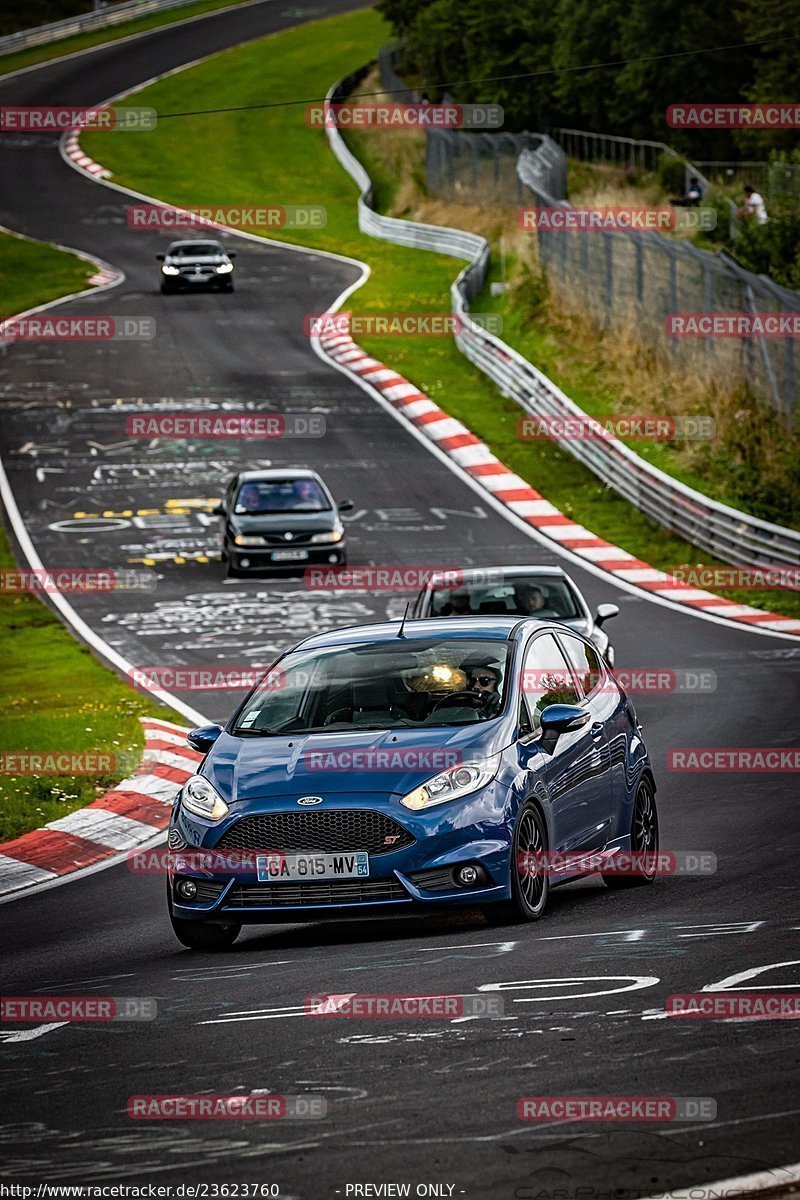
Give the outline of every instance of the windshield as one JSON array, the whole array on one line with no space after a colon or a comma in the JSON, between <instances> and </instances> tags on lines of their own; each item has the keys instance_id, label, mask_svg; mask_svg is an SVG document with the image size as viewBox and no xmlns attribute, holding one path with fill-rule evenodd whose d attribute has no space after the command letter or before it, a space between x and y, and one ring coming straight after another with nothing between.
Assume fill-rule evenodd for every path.
<instances>
[{"instance_id":1,"label":"windshield","mask_svg":"<svg viewBox=\"0 0 800 1200\"><path fill-rule=\"evenodd\" d=\"M542 619L570 620L582 617L574 592L569 583L562 577L533 576L521 574L506 576L500 584L471 584L467 581L455 588L433 589L431 614L436 616L501 615L533 616Z\"/></svg>"},{"instance_id":2,"label":"windshield","mask_svg":"<svg viewBox=\"0 0 800 1200\"><path fill-rule=\"evenodd\" d=\"M330 502L318 482L309 479L262 482L248 482L241 485L236 500L234 511L238 514L260 514L284 512L313 512L330 511Z\"/></svg>"},{"instance_id":3,"label":"windshield","mask_svg":"<svg viewBox=\"0 0 800 1200\"><path fill-rule=\"evenodd\" d=\"M224 252L221 246L213 243L192 243L176 246L170 249L169 254L174 257L192 257L222 255Z\"/></svg>"},{"instance_id":4,"label":"windshield","mask_svg":"<svg viewBox=\"0 0 800 1200\"><path fill-rule=\"evenodd\" d=\"M289 653L261 684L240 713L234 732L241 734L281 735L289 733L469 724L496 716L503 706L509 642L483 639L434 639L406 643L396 638L390 641Z\"/></svg>"}]
</instances>

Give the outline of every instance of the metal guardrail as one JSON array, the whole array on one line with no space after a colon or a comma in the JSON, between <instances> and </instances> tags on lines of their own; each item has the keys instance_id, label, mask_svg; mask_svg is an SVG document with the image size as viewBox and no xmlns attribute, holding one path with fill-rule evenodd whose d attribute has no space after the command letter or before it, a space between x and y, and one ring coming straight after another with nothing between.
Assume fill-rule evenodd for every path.
<instances>
[{"instance_id":1,"label":"metal guardrail","mask_svg":"<svg viewBox=\"0 0 800 1200\"><path fill-rule=\"evenodd\" d=\"M140 16L186 6L195 0L130 0L98 11L90 12L0 37L0 56L21 49L44 44L80 33L113 26Z\"/></svg>"},{"instance_id":2,"label":"metal guardrail","mask_svg":"<svg viewBox=\"0 0 800 1200\"><path fill-rule=\"evenodd\" d=\"M488 272L490 249L485 238L465 231L383 216L372 209L372 183L365 169L348 148L334 124L325 126L332 153L359 187L358 218L360 231L390 243L439 252L468 261L451 286L452 313L460 318L456 342L460 350L507 395L533 416L588 420L587 415L548 378L503 341L480 327L469 318L469 302L482 288ZM615 437L601 440L566 440L558 442L611 488L660 525L727 563L757 566L800 565L800 532L770 523L716 501L684 485L643 460ZM374 64L370 64L335 84L326 97L328 104L342 101L365 76Z\"/></svg>"}]
</instances>

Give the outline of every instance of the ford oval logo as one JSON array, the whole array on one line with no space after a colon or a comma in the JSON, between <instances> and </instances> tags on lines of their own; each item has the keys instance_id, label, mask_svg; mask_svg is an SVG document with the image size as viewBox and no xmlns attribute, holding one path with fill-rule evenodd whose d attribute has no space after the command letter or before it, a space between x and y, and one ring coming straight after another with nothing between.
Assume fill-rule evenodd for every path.
<instances>
[{"instance_id":1,"label":"ford oval logo","mask_svg":"<svg viewBox=\"0 0 800 1200\"><path fill-rule=\"evenodd\" d=\"M323 802L323 798L320 796L305 796L297 799L297 804L305 806L316 805Z\"/></svg>"}]
</instances>

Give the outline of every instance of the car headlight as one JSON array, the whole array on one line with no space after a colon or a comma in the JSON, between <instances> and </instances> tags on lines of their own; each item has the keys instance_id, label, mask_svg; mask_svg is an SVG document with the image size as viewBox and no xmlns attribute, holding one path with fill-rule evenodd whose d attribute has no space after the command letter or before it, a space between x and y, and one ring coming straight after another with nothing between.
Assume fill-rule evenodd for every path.
<instances>
[{"instance_id":1,"label":"car headlight","mask_svg":"<svg viewBox=\"0 0 800 1200\"><path fill-rule=\"evenodd\" d=\"M224 274L231 273L234 269L232 263L223 263L215 267L216 272Z\"/></svg>"},{"instance_id":2,"label":"car headlight","mask_svg":"<svg viewBox=\"0 0 800 1200\"><path fill-rule=\"evenodd\" d=\"M332 530L315 534L310 539L312 543L319 544L325 543L327 544L340 542L344 536L344 531L343 527L337 527Z\"/></svg>"},{"instance_id":3,"label":"car headlight","mask_svg":"<svg viewBox=\"0 0 800 1200\"><path fill-rule=\"evenodd\" d=\"M202 776L194 775L185 784L181 794L181 803L190 812L211 821L219 821L229 812L228 806L210 782Z\"/></svg>"},{"instance_id":4,"label":"car headlight","mask_svg":"<svg viewBox=\"0 0 800 1200\"><path fill-rule=\"evenodd\" d=\"M499 755L477 764L463 764L449 769L438 774L403 797L400 803L411 810L422 810L452 800L463 798L483 788L495 777L499 763Z\"/></svg>"},{"instance_id":5,"label":"car headlight","mask_svg":"<svg viewBox=\"0 0 800 1200\"><path fill-rule=\"evenodd\" d=\"M255 535L238 535L233 538L236 546L263 546L267 544L266 540L263 536Z\"/></svg>"},{"instance_id":6,"label":"car headlight","mask_svg":"<svg viewBox=\"0 0 800 1200\"><path fill-rule=\"evenodd\" d=\"M180 274L180 268L169 264L164 264L161 269L163 274L170 276L176 276Z\"/></svg>"}]
</instances>

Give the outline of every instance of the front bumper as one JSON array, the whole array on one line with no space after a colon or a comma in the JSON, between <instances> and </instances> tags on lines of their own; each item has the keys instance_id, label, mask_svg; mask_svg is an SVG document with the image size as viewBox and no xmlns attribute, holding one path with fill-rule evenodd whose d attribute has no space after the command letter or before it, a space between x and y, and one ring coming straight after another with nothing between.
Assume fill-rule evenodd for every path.
<instances>
[{"instance_id":1,"label":"front bumper","mask_svg":"<svg viewBox=\"0 0 800 1200\"><path fill-rule=\"evenodd\" d=\"M222 921L250 924L394 914L420 915L438 909L475 906L509 898L509 862L513 823L507 811L507 790L495 781L473 797L452 806L444 805L422 813L403 809L396 797L361 793L355 806L351 795L333 796L326 803L327 813L369 812L387 815L415 839L402 849L370 854L370 875L363 879L299 881L260 883L252 860L242 869L226 871L225 848L217 846L240 819L263 814L297 814L293 801L246 810L209 831L199 844L196 830L186 826L203 825L181 812L170 827L175 835L205 851L216 847L223 860L217 870L199 870L178 858L168 877L173 916L180 919ZM470 887L459 884L453 872L467 864L478 867L480 879ZM193 879L198 893L190 902L177 896L176 885L183 879ZM364 849L362 845L352 845L350 851Z\"/></svg>"},{"instance_id":2,"label":"front bumper","mask_svg":"<svg viewBox=\"0 0 800 1200\"><path fill-rule=\"evenodd\" d=\"M301 570L308 566L333 565L341 564L346 558L346 540L340 542L310 546L296 547L305 553L305 557L287 560L272 558L273 554L281 551L281 546L228 548L228 556L230 564L235 570Z\"/></svg>"}]
</instances>

